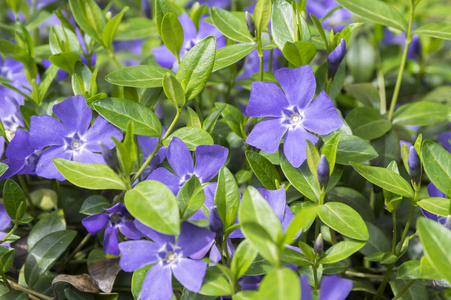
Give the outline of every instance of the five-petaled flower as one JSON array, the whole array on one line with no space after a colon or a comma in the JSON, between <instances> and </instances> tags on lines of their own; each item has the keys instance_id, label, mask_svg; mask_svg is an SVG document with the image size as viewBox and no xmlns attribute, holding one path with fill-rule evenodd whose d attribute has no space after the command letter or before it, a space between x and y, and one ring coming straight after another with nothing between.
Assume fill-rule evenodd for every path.
<instances>
[{"instance_id":1,"label":"five-petaled flower","mask_svg":"<svg viewBox=\"0 0 451 300\"><path fill-rule=\"evenodd\" d=\"M307 140L315 144L319 138L308 131L322 135L328 134L342 126L343 122L333 103L323 90L312 103L316 88L316 82L311 67L307 65L294 69L283 68L275 71L275 77L282 88L271 82L256 82L252 84L250 100L246 112L250 117L270 117L259 122L253 129L246 140L248 144L269 153L274 153L278 150L281 139L284 135L283 151L289 162L295 167L299 167L306 159L306 152Z\"/></svg>"},{"instance_id":2,"label":"five-petaled flower","mask_svg":"<svg viewBox=\"0 0 451 300\"><path fill-rule=\"evenodd\" d=\"M351 291L353 286L352 281L347 279L342 278L337 275L329 275L322 278L319 288L319 295L318 300L345 300ZM306 276L300 276L301 288L301 300L313 300L312 292L312 288L309 284L308 280Z\"/></svg>"}]
</instances>

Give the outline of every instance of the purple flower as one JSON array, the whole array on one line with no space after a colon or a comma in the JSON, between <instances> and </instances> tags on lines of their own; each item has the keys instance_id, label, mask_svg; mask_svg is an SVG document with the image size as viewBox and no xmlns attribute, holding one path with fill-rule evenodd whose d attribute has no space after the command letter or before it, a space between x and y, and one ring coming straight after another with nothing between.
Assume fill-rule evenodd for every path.
<instances>
[{"instance_id":1,"label":"purple flower","mask_svg":"<svg viewBox=\"0 0 451 300\"><path fill-rule=\"evenodd\" d=\"M169 164L175 173L175 174L162 167L158 168L149 175L147 179L160 181L169 187L174 194L176 194L182 185L194 175L199 179L202 184L206 183L216 176L221 168L227 160L228 152L227 148L217 145L201 145L196 148L195 153L195 166L188 147L178 138L174 136L169 145L167 151L167 157Z\"/></svg>"},{"instance_id":2,"label":"purple flower","mask_svg":"<svg viewBox=\"0 0 451 300\"><path fill-rule=\"evenodd\" d=\"M20 110L19 105L23 104L23 99L19 99L22 101L18 101L15 97L8 94L0 99L0 119L5 129L6 133L6 137L10 142L14 138L16 130L20 127L25 127L22 116ZM2 91L0 88L0 94Z\"/></svg>"},{"instance_id":3,"label":"purple flower","mask_svg":"<svg viewBox=\"0 0 451 300\"><path fill-rule=\"evenodd\" d=\"M8 57L3 59L0 55L0 77L10 80L9 84L15 87L21 91L28 94L31 90L31 85L28 81L25 75L23 65L22 63L13 59ZM0 91L4 96L5 90L10 90L7 88L0 85ZM16 95L16 93L13 94Z\"/></svg>"},{"instance_id":4,"label":"purple flower","mask_svg":"<svg viewBox=\"0 0 451 300\"><path fill-rule=\"evenodd\" d=\"M449 216L447 217L434 214L422 208L421 209L421 210L424 216L429 219L433 220L441 224L449 229L451 229L451 217ZM436 197L447 198L446 194L442 193L432 182L428 184L427 190L430 197Z\"/></svg>"},{"instance_id":5,"label":"purple flower","mask_svg":"<svg viewBox=\"0 0 451 300\"><path fill-rule=\"evenodd\" d=\"M257 49L256 49L251 52L245 57L243 67L244 71L240 75L236 77L237 80L244 78L251 78L253 74L258 73L260 66L260 62ZM277 70L279 67L278 59L283 53L277 48L273 49L272 68L273 71ZM264 50L263 62L263 66L264 70L269 71L270 52L269 48L268 50Z\"/></svg>"},{"instance_id":6,"label":"purple flower","mask_svg":"<svg viewBox=\"0 0 451 300\"><path fill-rule=\"evenodd\" d=\"M6 232L2 232L6 229L11 227L12 225L11 219L7 213L6 211L3 203L0 203L0 231L1 229L0 236L0 240L4 238L7 234ZM1 245L10 247L10 243L2 243Z\"/></svg>"},{"instance_id":7,"label":"purple flower","mask_svg":"<svg viewBox=\"0 0 451 300\"><path fill-rule=\"evenodd\" d=\"M414 183L419 184L421 180L421 162L418 154L414 146L411 146L409 149L408 163L409 173Z\"/></svg>"},{"instance_id":8,"label":"purple flower","mask_svg":"<svg viewBox=\"0 0 451 300\"><path fill-rule=\"evenodd\" d=\"M144 279L142 286L140 299L157 299L164 300L172 298L172 274L185 288L197 294L200 291L207 267L207 263L197 260L189 259L190 256L200 250L214 238L214 234L205 228L201 228L187 222L183 222L181 228L181 233L177 239L173 236L162 234L155 231L135 221L137 228L147 235L152 241L145 240L121 242L119 245L121 256L119 264L124 271L128 272L132 272L145 266L153 264Z\"/></svg>"},{"instance_id":9,"label":"purple flower","mask_svg":"<svg viewBox=\"0 0 451 300\"><path fill-rule=\"evenodd\" d=\"M181 60L191 48L207 36L214 36L216 39L216 44L217 48L225 47L225 39L220 31L216 27L201 20L199 24L199 31L197 31L195 24L187 14L183 13L178 18L183 28L184 34L184 42L180 54L180 58ZM176 57L164 44L151 50L156 60L160 66L177 71L179 66L177 62Z\"/></svg>"},{"instance_id":10,"label":"purple flower","mask_svg":"<svg viewBox=\"0 0 451 300\"><path fill-rule=\"evenodd\" d=\"M231 3L231 0L196 0L194 1L190 1L189 3L189 7L191 7L195 2L199 2L200 5L205 4L211 7L216 6L214 7L224 8L222 9L229 7Z\"/></svg>"},{"instance_id":11,"label":"purple flower","mask_svg":"<svg viewBox=\"0 0 451 300\"><path fill-rule=\"evenodd\" d=\"M341 8L325 19L322 24L326 30L334 29L336 31L340 31L347 25L352 22L351 18L352 14L347 9ZM327 13L339 5L335 0L315 0L313 1L307 1L306 6L307 13L309 16L311 12L314 15L319 19L323 18Z\"/></svg>"},{"instance_id":12,"label":"purple flower","mask_svg":"<svg viewBox=\"0 0 451 300\"><path fill-rule=\"evenodd\" d=\"M142 54L142 48L145 40L143 39L137 39L135 40L127 40L113 41L113 45L115 52L115 53L122 52L128 52L127 58L123 60L126 66L130 66L139 65L140 63L140 58Z\"/></svg>"},{"instance_id":13,"label":"purple flower","mask_svg":"<svg viewBox=\"0 0 451 300\"><path fill-rule=\"evenodd\" d=\"M6 150L6 155L7 159L1 162L9 165L7 171L0 177L0 181L7 179L17 174L24 174L35 175L36 164L42 151L31 146L29 139L29 132L28 132L19 128L16 132L14 137L8 146Z\"/></svg>"},{"instance_id":14,"label":"purple flower","mask_svg":"<svg viewBox=\"0 0 451 300\"><path fill-rule=\"evenodd\" d=\"M332 51L330 53L328 56L327 66L328 68L328 79L330 80L334 78L336 73L337 72L344 57L345 56L346 46L345 40L342 38L340 42L336 48Z\"/></svg>"},{"instance_id":15,"label":"purple flower","mask_svg":"<svg viewBox=\"0 0 451 300\"><path fill-rule=\"evenodd\" d=\"M404 32L397 34L386 28L384 30L384 35L383 39L381 43L383 45L399 45L403 47L405 46L405 34ZM421 41L418 35L413 35L407 54L407 58L413 60L417 60L421 58L422 52L422 46ZM415 28L416 26L414 23L413 27Z\"/></svg>"},{"instance_id":16,"label":"purple flower","mask_svg":"<svg viewBox=\"0 0 451 300\"><path fill-rule=\"evenodd\" d=\"M143 159L146 160L153 151L157 145L159 138L157 137L138 136L138 143L142 151ZM156 169L158 165L162 163L166 157L167 147L163 146L157 152L153 158L143 172L141 177L144 179L152 172ZM163 136L166 130L163 128Z\"/></svg>"},{"instance_id":17,"label":"purple flower","mask_svg":"<svg viewBox=\"0 0 451 300\"><path fill-rule=\"evenodd\" d=\"M1 159L3 155L5 148L4 150L5 144L5 140L3 136L0 136L0 159Z\"/></svg>"},{"instance_id":18,"label":"purple flower","mask_svg":"<svg viewBox=\"0 0 451 300\"><path fill-rule=\"evenodd\" d=\"M451 137L451 131L447 131L440 134L439 133L438 139L439 143L449 152L451 152L451 145L450 141ZM451 123L450 124L451 126Z\"/></svg>"},{"instance_id":19,"label":"purple flower","mask_svg":"<svg viewBox=\"0 0 451 300\"><path fill-rule=\"evenodd\" d=\"M345 300L351 291L353 286L352 281L345 279L341 278L337 275L331 275L329 276L324 276L321 281L319 289L319 296L318 300ZM306 276L301 276L300 280L301 284L301 300L313 300L312 292L312 288L309 284Z\"/></svg>"},{"instance_id":20,"label":"purple flower","mask_svg":"<svg viewBox=\"0 0 451 300\"><path fill-rule=\"evenodd\" d=\"M326 188L328 184L330 175L330 169L328 161L325 155L323 154L322 154L318 164L317 171L318 182L320 186L321 189Z\"/></svg>"},{"instance_id":21,"label":"purple flower","mask_svg":"<svg viewBox=\"0 0 451 300\"><path fill-rule=\"evenodd\" d=\"M290 163L297 168L306 160L307 139L314 144L319 140L316 136L306 130L322 135L328 134L342 126L343 122L334 105L326 93L322 91L312 103L316 88L316 82L311 67L307 65L294 69L283 68L276 71L275 76L282 89L272 82L254 82L252 85L250 99L246 113L252 117L269 117L256 125L246 139L247 143L268 153L275 153L278 149L281 140L285 135L283 149L284 153Z\"/></svg>"},{"instance_id":22,"label":"purple flower","mask_svg":"<svg viewBox=\"0 0 451 300\"><path fill-rule=\"evenodd\" d=\"M119 246L118 248L119 241L118 230L128 238L131 239L138 239L144 236L135 226L135 223L131 220L131 216L125 207L122 203L118 203L109 209L103 209L108 213L101 213L92 215L87 217L82 220L82 223L87 230L92 235L97 235L101 230L105 229L105 233L103 247L104 252L119 256Z\"/></svg>"},{"instance_id":23,"label":"purple flower","mask_svg":"<svg viewBox=\"0 0 451 300\"><path fill-rule=\"evenodd\" d=\"M36 168L36 175L51 179L65 180L64 176L59 172L53 163L52 159L57 157L78 162L88 163L106 164L101 154L93 153L102 151L97 142L101 142L111 149L115 146L112 137L122 140L122 132L100 116L96 119L92 126L88 130L92 117L92 111L87 105L86 100L83 96L78 95L66 99L53 107L53 112L60 121L48 115L38 116L32 116L30 122L30 142L33 147L37 149L41 149L50 146L42 152Z\"/></svg>"},{"instance_id":24,"label":"purple flower","mask_svg":"<svg viewBox=\"0 0 451 300\"><path fill-rule=\"evenodd\" d=\"M263 188L259 188L258 190L260 193L269 204L272 209L281 222L284 233L289 224L294 217L294 215L289 207L286 203L286 195L285 188L282 187L276 190L270 190Z\"/></svg>"}]
</instances>

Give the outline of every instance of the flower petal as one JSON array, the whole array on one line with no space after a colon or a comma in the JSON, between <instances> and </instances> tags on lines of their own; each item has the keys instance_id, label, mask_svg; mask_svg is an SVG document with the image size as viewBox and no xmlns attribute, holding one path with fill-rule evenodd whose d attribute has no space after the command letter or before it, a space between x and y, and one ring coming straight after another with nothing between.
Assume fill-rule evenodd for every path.
<instances>
[{"instance_id":1,"label":"flower petal","mask_svg":"<svg viewBox=\"0 0 451 300\"><path fill-rule=\"evenodd\" d=\"M193 161L189 149L183 141L176 137L173 137L168 147L167 156L168 161L170 165L176 174L181 178L188 174L193 174Z\"/></svg>"},{"instance_id":2,"label":"flower petal","mask_svg":"<svg viewBox=\"0 0 451 300\"><path fill-rule=\"evenodd\" d=\"M260 193L265 199L269 204L276 215L279 219L281 222L285 214L286 198L285 188L281 187L280 189L276 190L270 190L263 188L259 188L258 190Z\"/></svg>"},{"instance_id":3,"label":"flower petal","mask_svg":"<svg viewBox=\"0 0 451 300\"><path fill-rule=\"evenodd\" d=\"M99 115L93 124L83 136L82 138L84 141L84 148L92 152L102 152L98 144L100 142L101 142L111 149L115 146L115 145L111 137L115 137L117 140L121 141L123 137L121 130L111 124L105 119Z\"/></svg>"},{"instance_id":4,"label":"flower petal","mask_svg":"<svg viewBox=\"0 0 451 300\"><path fill-rule=\"evenodd\" d=\"M84 149L80 151L73 151L73 161L83 163L102 164L106 164L104 158L101 154L97 154L92 152Z\"/></svg>"},{"instance_id":5,"label":"flower petal","mask_svg":"<svg viewBox=\"0 0 451 300\"><path fill-rule=\"evenodd\" d=\"M219 172L221 168L225 163L227 159L228 155L228 149L224 147L217 145L201 145L196 148L195 153L195 161L194 174L198 177L201 183L205 183L215 177Z\"/></svg>"},{"instance_id":6,"label":"flower petal","mask_svg":"<svg viewBox=\"0 0 451 300\"><path fill-rule=\"evenodd\" d=\"M181 258L179 262L175 265L171 267L174 275L177 280L186 288L191 291L195 293L199 292L202 286L203 280L204 279L207 267L207 263L198 260L194 260L185 258Z\"/></svg>"},{"instance_id":7,"label":"flower petal","mask_svg":"<svg viewBox=\"0 0 451 300\"><path fill-rule=\"evenodd\" d=\"M153 242L144 240L137 240L135 241L131 241L121 242L119 245L121 255L119 263L122 269L126 272L132 272L143 267L154 263L158 261L157 253L160 247L160 246Z\"/></svg>"},{"instance_id":8,"label":"flower petal","mask_svg":"<svg viewBox=\"0 0 451 300\"><path fill-rule=\"evenodd\" d=\"M15 133L14 137L9 144L6 150L6 154L7 158L15 160L21 160L25 161L25 159L35 151L35 148L31 146L29 139L30 133L22 129L18 129Z\"/></svg>"},{"instance_id":9,"label":"flower petal","mask_svg":"<svg viewBox=\"0 0 451 300\"><path fill-rule=\"evenodd\" d=\"M447 196L442 192L431 182L428 186L427 189L428 193L430 197L438 197L447 198Z\"/></svg>"},{"instance_id":10,"label":"flower petal","mask_svg":"<svg viewBox=\"0 0 451 300\"><path fill-rule=\"evenodd\" d=\"M210 243L214 238L215 234L208 229L199 227L187 222L183 222L181 228L181 232L176 244L182 248L183 257L188 257L202 249L206 245Z\"/></svg>"},{"instance_id":11,"label":"flower petal","mask_svg":"<svg viewBox=\"0 0 451 300\"><path fill-rule=\"evenodd\" d=\"M17 160L7 159L0 162L8 165L8 168L2 176L0 176L0 181L2 181L12 177L13 176L21 172L24 168L25 162L21 160Z\"/></svg>"},{"instance_id":12,"label":"flower petal","mask_svg":"<svg viewBox=\"0 0 451 300\"><path fill-rule=\"evenodd\" d=\"M312 293L312 288L309 283L307 277L304 275L300 277L301 289L301 299L304 300L313 300Z\"/></svg>"},{"instance_id":13,"label":"flower petal","mask_svg":"<svg viewBox=\"0 0 451 300\"><path fill-rule=\"evenodd\" d=\"M53 162L53 158L60 158L70 160L72 156L71 152L66 150L65 146L56 147L52 146L41 153L39 160L36 167L36 175L49 179L57 179L61 181L65 180L64 176L60 173L56 167Z\"/></svg>"},{"instance_id":14,"label":"flower petal","mask_svg":"<svg viewBox=\"0 0 451 300\"><path fill-rule=\"evenodd\" d=\"M283 92L275 83L269 82L259 82L257 81L252 83L251 93L247 109L245 113L252 117L281 117L283 108L290 106Z\"/></svg>"},{"instance_id":15,"label":"flower petal","mask_svg":"<svg viewBox=\"0 0 451 300\"><path fill-rule=\"evenodd\" d=\"M158 263L151 267L146 276L143 282L141 292L139 299L148 300L154 299L163 300L170 300L173 294L172 289L172 273L170 267L164 266L160 263Z\"/></svg>"},{"instance_id":16,"label":"flower petal","mask_svg":"<svg viewBox=\"0 0 451 300\"><path fill-rule=\"evenodd\" d=\"M47 115L41 116L32 116L30 120L30 141L31 145L35 148L43 148L47 146L60 146L65 144L64 138L68 135L66 129L61 122L52 117Z\"/></svg>"},{"instance_id":17,"label":"flower petal","mask_svg":"<svg viewBox=\"0 0 451 300\"><path fill-rule=\"evenodd\" d=\"M292 166L296 168L300 167L302 163L306 160L307 155L306 151L307 147L307 140L311 141L314 145L319 140L316 136L309 133L302 127L298 127L298 128L288 131L285 137L284 142L283 148L284 154Z\"/></svg>"},{"instance_id":18,"label":"flower petal","mask_svg":"<svg viewBox=\"0 0 451 300\"><path fill-rule=\"evenodd\" d=\"M119 224L118 227L121 233L125 235L127 238L132 239L139 239L144 236L135 226L133 221L131 220L125 220Z\"/></svg>"},{"instance_id":19,"label":"flower petal","mask_svg":"<svg viewBox=\"0 0 451 300\"><path fill-rule=\"evenodd\" d=\"M82 135L87 129L89 127L92 116L92 111L87 105L85 97L81 95L75 95L77 96L70 97L59 103L53 106L53 111L54 113L67 129L68 131L72 132L76 132Z\"/></svg>"},{"instance_id":20,"label":"flower petal","mask_svg":"<svg viewBox=\"0 0 451 300\"><path fill-rule=\"evenodd\" d=\"M105 228L109 221L109 215L105 213L98 213L100 214L95 214L87 217L82 220L83 225L91 235L97 235L101 230Z\"/></svg>"},{"instance_id":21,"label":"flower petal","mask_svg":"<svg viewBox=\"0 0 451 300\"><path fill-rule=\"evenodd\" d=\"M153 171L147 178L147 180L155 180L161 182L167 186L174 194L178 194L177 193L181 186L180 183L181 183L181 179L172 173L168 170L162 167L160 167Z\"/></svg>"},{"instance_id":22,"label":"flower petal","mask_svg":"<svg viewBox=\"0 0 451 300\"><path fill-rule=\"evenodd\" d=\"M209 250L213 251L214 245L215 240L211 240L207 245L195 253L191 255L190 254L190 258L194 259L198 259L199 260L205 257L205 256Z\"/></svg>"},{"instance_id":23,"label":"flower petal","mask_svg":"<svg viewBox=\"0 0 451 300\"><path fill-rule=\"evenodd\" d=\"M448 132L444 132L440 134L439 134L438 138L437 138L440 144L449 152L451 152L451 146L450 142L451 136L451 131L446 131Z\"/></svg>"},{"instance_id":24,"label":"flower petal","mask_svg":"<svg viewBox=\"0 0 451 300\"><path fill-rule=\"evenodd\" d=\"M352 281L345 279L341 278L337 275L332 275L330 276L324 276L321 281L320 288L320 293L319 300L345 300L351 291L353 286Z\"/></svg>"},{"instance_id":25,"label":"flower petal","mask_svg":"<svg viewBox=\"0 0 451 300\"><path fill-rule=\"evenodd\" d=\"M310 66L306 65L295 69L285 68L280 69L276 71L274 75L278 82L281 86L290 105L296 106L300 109L304 108L310 103L314 96L316 89L316 83L314 75L312 70Z\"/></svg>"},{"instance_id":26,"label":"flower petal","mask_svg":"<svg viewBox=\"0 0 451 300\"><path fill-rule=\"evenodd\" d=\"M323 90L312 103L303 111L304 117L302 124L306 129L315 133L322 135L328 134L333 131L340 128L343 124L343 121L341 117L338 113L333 103L326 93Z\"/></svg>"},{"instance_id":27,"label":"flower petal","mask_svg":"<svg viewBox=\"0 0 451 300\"><path fill-rule=\"evenodd\" d=\"M175 244L175 237L171 235L168 235L160 233L156 231L145 225L137 220L134 220L134 223L137 229L154 241L157 244L161 246L167 243Z\"/></svg>"},{"instance_id":28,"label":"flower petal","mask_svg":"<svg viewBox=\"0 0 451 300\"><path fill-rule=\"evenodd\" d=\"M168 69L172 69L173 65L176 61L176 57L175 56L165 45L161 45L161 46L153 48L152 53L155 59L160 66Z\"/></svg>"},{"instance_id":29,"label":"flower petal","mask_svg":"<svg viewBox=\"0 0 451 300\"><path fill-rule=\"evenodd\" d=\"M183 28L184 38L184 46L186 46L185 44L191 40L195 39L197 34L197 30L195 25L194 23L187 13L182 13L178 18Z\"/></svg>"},{"instance_id":30,"label":"flower petal","mask_svg":"<svg viewBox=\"0 0 451 300\"><path fill-rule=\"evenodd\" d=\"M119 238L117 229L113 226L107 226L105 230L103 249L105 253L109 253L118 256L120 253L118 246L119 242Z\"/></svg>"},{"instance_id":31,"label":"flower petal","mask_svg":"<svg viewBox=\"0 0 451 300\"><path fill-rule=\"evenodd\" d=\"M258 122L246 139L246 143L257 148L262 150L268 153L275 153L278 149L282 138L287 131L287 127L283 126L279 118L271 118Z\"/></svg>"}]
</instances>

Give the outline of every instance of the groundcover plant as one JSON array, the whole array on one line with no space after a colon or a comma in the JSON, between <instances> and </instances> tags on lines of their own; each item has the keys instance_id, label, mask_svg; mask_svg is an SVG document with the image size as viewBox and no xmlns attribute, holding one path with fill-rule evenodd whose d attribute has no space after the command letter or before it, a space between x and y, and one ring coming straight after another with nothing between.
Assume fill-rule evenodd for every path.
<instances>
[{"instance_id":1,"label":"groundcover plant","mask_svg":"<svg viewBox=\"0 0 451 300\"><path fill-rule=\"evenodd\" d=\"M254 299L334 300L355 299L451 299L451 42L451 6L449 0L115 0L0 0L0 299L153 299L157 300Z\"/></svg>"}]
</instances>

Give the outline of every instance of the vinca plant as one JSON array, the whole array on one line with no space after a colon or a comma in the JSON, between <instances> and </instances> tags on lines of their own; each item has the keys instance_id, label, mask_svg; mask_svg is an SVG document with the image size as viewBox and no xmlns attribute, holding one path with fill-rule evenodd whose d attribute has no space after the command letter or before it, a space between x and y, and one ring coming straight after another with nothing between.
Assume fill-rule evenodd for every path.
<instances>
[{"instance_id":1,"label":"vinca plant","mask_svg":"<svg viewBox=\"0 0 451 300\"><path fill-rule=\"evenodd\" d=\"M185 300L228 299L238 300L451 299L451 21L450 0L97 0L0 0L0 299L100 299Z\"/></svg>"}]
</instances>

